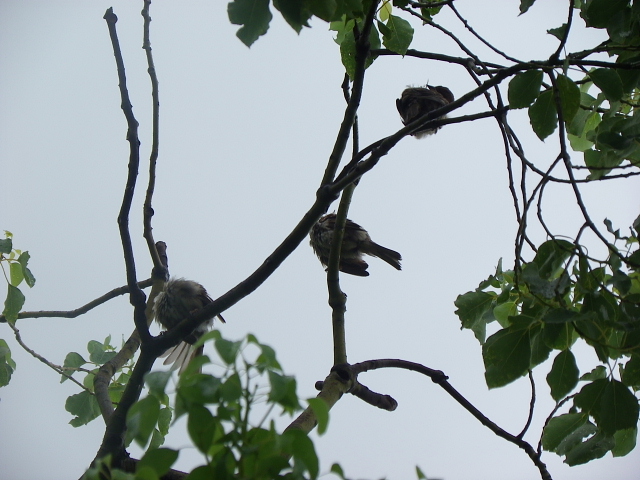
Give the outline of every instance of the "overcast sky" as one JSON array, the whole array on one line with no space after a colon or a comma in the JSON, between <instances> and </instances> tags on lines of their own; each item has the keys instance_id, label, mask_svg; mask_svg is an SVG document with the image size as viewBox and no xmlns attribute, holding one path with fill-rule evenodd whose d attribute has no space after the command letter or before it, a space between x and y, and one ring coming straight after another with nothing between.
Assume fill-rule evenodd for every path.
<instances>
[{"instance_id":1,"label":"overcast sky","mask_svg":"<svg viewBox=\"0 0 640 480\"><path fill-rule=\"evenodd\" d=\"M344 112L340 55L325 22L316 21L299 36L275 14L270 31L249 50L235 36L236 27L228 23L225 1L157 1L152 6L152 46L160 82L161 138L154 221L154 238L167 242L171 274L200 281L214 297L227 291L258 267L311 206ZM14 247L29 251L37 285L26 292L25 310L71 310L126 282L116 219L121 201L128 155L114 60L103 13L114 6L134 110L139 121L143 158L150 151L150 87L142 45L142 1L6 1L0 2L0 154L2 158L0 228L14 232ZM499 259L512 266L516 221L509 192L501 137L494 120L448 126L426 140L404 139L357 187L349 217L368 229L374 240L403 254L401 273L372 258L369 278L342 277L342 289L348 294L347 335L349 361L399 357L443 370L461 393L504 429L517 434L526 422L530 392L526 378L499 390L486 390L480 347L470 331L460 331L453 301L493 272ZM315 440L324 472L337 460L351 478L413 479L416 464L430 477L458 480L537 479L540 475L523 451L495 436L429 380L404 371L377 371L359 377L371 389L392 395L400 404L394 413L378 410L348 395L332 409L329 433ZM78 478L97 452L105 426L101 419L74 430L63 402L79 389L21 350L6 327L0 336L8 341L18 366L9 386L0 391L0 477L14 480ZM234 340L250 332L275 348L287 373L297 376L301 398L315 396L314 382L327 376L332 363L331 326L324 271L305 241L259 290L226 312L223 335ZM462 67L433 61L383 57L368 70L359 118L363 147L402 127L394 102L406 85L447 85L458 98L475 86ZM459 0L455 3L480 33L521 59L545 59L558 45L545 31L565 22L566 2L539 0L527 15L517 17L519 1L480 2ZM87 341L127 338L134 326L127 298L120 298L75 319L30 319L17 323L27 345L59 365L70 350L85 354ZM638 180L588 187L585 196L597 224L607 218L624 231L638 214ZM543 456L555 480L637 479L640 450L622 459L606 458L569 469L554 453ZM582 221L569 191L550 187L544 209L555 232L573 237ZM532 161L545 166L558 154L555 136L542 143L530 133L525 111L509 115ZM142 166L132 219L139 279L148 278L151 266L141 234L141 209L146 177ZM541 426L553 407L545 380L550 363L536 369L539 405L527 440L536 446ZM413 48L465 57L453 42L437 32L417 25ZM175 426L166 445L182 449L176 468L189 470L203 461L186 437L184 422ZM603 37L590 29L569 43L570 51L594 45ZM589 348L576 346L582 374L598 364ZM469 39L452 14L436 17L443 25ZM480 98L455 113L470 114L487 109ZM474 47L485 60L500 61L485 48Z\"/></svg>"}]
</instances>

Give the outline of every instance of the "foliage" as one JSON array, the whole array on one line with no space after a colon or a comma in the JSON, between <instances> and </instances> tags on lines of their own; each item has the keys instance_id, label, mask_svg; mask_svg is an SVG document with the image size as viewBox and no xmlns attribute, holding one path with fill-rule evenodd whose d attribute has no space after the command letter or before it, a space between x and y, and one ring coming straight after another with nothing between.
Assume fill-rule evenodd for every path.
<instances>
[{"instance_id":1,"label":"foliage","mask_svg":"<svg viewBox=\"0 0 640 480\"><path fill-rule=\"evenodd\" d=\"M570 466L585 463L610 453L623 457L635 448L639 415L637 392L640 388L640 216L625 235L605 219L606 234L591 218L579 192L582 184L638 176L640 123L636 117L640 77L640 8L626 0L586 0L570 2L567 22L547 32L560 42L546 61L518 61L491 47L507 64L486 63L463 45L464 59L411 50L414 34L411 18L458 41L454 35L434 22L443 8L450 8L468 28L452 1L419 3L402 0L232 0L228 5L229 20L240 27L236 36L248 47L269 30L272 5L298 34L316 17L333 30L345 71L345 118L316 202L280 248L246 281L163 335L152 338L146 325L145 300L151 303L167 267L146 228L156 277L148 300L137 285L127 222L131 199L125 198L119 220L136 327L142 346L139 358L118 365L108 385L108 410L99 404L94 381L102 366L114 360L119 353L109 340L88 342L89 361L74 351L65 357L62 381L72 378L75 371L84 372L83 391L68 398L66 408L73 415L72 426L84 425L102 414L108 418L106 439L113 428L121 444L105 442L85 478L161 478L176 461L180 452L162 446L172 421L186 415L188 435L205 460L188 478L316 478L319 473L318 457L306 431L296 424L280 433L267 417L275 406L291 416L300 409L294 378L285 375L272 350L251 335L240 341L229 341L213 330L198 342L212 341L216 348L215 374L199 373L207 357L194 359L171 392L171 372L148 372L158 356L194 330L207 314L216 315L258 287L306 236L313 221L344 191L339 213L344 219L357 181L410 131L409 126L361 150L357 142L357 110L366 68L386 55L412 55L460 64L478 87L414 123L437 122L437 126L494 117L504 138L510 186L518 225L513 269L503 269L501 259L494 273L454 302L463 328L471 330L481 345L488 388L501 388L546 365L550 397L556 402L541 434L540 447L562 456ZM541 203L548 183L564 185L573 192L584 223L574 235L559 234L546 226ZM31 287L36 282L27 266L29 254L14 250L9 232L0 243L0 257L9 288L3 316L13 325L25 301L18 287L23 280ZM526 108L532 130L541 142L557 134L557 159L542 168L527 157L508 119L510 112ZM340 342L339 318L344 316L346 296L339 289L336 262L328 262L330 303L334 309L334 359L346 358L346 342ZM591 28L606 31L609 40L588 50L564 54L576 14ZM526 429L518 437L505 432L449 387L447 391L494 432L526 451L544 478L551 478L536 451L523 439ZM118 64L123 109L127 118L132 153L138 146L122 64ZM120 471L124 449L133 441L146 450L133 475ZM485 94L489 110L472 116L444 119L444 115ZM309 400L309 414L322 433L328 424L329 403L319 398ZM0 386L7 384L15 367L6 342L0 340ZM583 343L594 350L600 363L586 371L577 363L574 346ZM377 395L352 378L349 392L376 406ZM335 174L352 128L354 153L342 172ZM585 232L590 232L607 252L601 259L589 253ZM534 210L545 241L534 241L530 219ZM132 154L129 173L133 185L140 157ZM446 375L423 367L437 384L446 382ZM110 9L105 16L114 39L116 17ZM536 0L520 0L520 14L526 14ZM149 394L138 401L144 377ZM344 478L339 464L331 471ZM145 215L153 211L149 197ZM149 74L156 75L150 59ZM418 468L417 478L427 478Z\"/></svg>"},{"instance_id":2,"label":"foliage","mask_svg":"<svg viewBox=\"0 0 640 480\"><path fill-rule=\"evenodd\" d=\"M87 345L87 351L89 355L89 360L85 360L78 352L69 352L65 358L60 382L62 383L73 377L74 372L80 372L85 373L81 384L86 388L82 392L69 396L65 404L65 409L75 417L69 423L75 427L85 425L100 416L100 410L95 396L94 381L100 367L114 358L119 349L111 344L111 335L102 342L91 340ZM130 361L118 372L118 376L113 378L108 387L109 398L115 405L119 402L126 386L130 379L134 361ZM92 366L91 369L87 369L87 365Z\"/></svg>"}]
</instances>

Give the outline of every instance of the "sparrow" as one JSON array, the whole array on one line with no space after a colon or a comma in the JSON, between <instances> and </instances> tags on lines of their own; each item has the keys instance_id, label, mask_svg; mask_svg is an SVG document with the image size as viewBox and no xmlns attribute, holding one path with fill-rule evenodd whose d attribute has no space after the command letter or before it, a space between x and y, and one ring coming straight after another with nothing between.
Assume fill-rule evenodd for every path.
<instances>
[{"instance_id":1,"label":"sparrow","mask_svg":"<svg viewBox=\"0 0 640 480\"><path fill-rule=\"evenodd\" d=\"M428 113L444 106L454 101L454 96L450 90L443 86L435 86L427 85L424 87L410 87L405 89L402 93L401 98L396 100L396 107L402 119L403 124L407 125ZM416 131L411 134L417 138L422 138L437 132L438 128L423 128ZM445 115L437 118L445 118Z\"/></svg>"},{"instance_id":2,"label":"sparrow","mask_svg":"<svg viewBox=\"0 0 640 480\"><path fill-rule=\"evenodd\" d=\"M400 253L384 247L372 241L367 231L359 225L347 218L341 249L341 256L339 266L340 271L353 275L364 277L370 275L367 271L368 265L361 257L365 254L379 258L401 271L401 257ZM310 231L310 244L325 268L328 264L333 234L335 227L336 215L332 213L322 216Z\"/></svg>"},{"instance_id":3,"label":"sparrow","mask_svg":"<svg viewBox=\"0 0 640 480\"><path fill-rule=\"evenodd\" d=\"M213 301L203 286L197 282L180 278L172 278L165 283L163 290L156 297L153 309L155 320L163 327L168 330L176 326L193 312L199 310ZM194 349L193 344L213 326L213 316L208 321L202 323L178 345L167 350L161 357L167 357L162 364L167 365L173 363L172 369L180 367L179 374L183 371L192 359L203 354L203 345ZM222 323L226 323L221 315L216 315Z\"/></svg>"}]
</instances>

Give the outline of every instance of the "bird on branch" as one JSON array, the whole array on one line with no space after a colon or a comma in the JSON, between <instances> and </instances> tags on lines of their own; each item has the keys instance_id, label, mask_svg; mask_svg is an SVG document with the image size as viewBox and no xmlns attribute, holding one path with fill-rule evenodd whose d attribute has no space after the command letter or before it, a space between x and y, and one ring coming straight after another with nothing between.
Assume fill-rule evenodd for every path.
<instances>
[{"instance_id":1,"label":"bird on branch","mask_svg":"<svg viewBox=\"0 0 640 480\"><path fill-rule=\"evenodd\" d=\"M164 288L156 297L153 309L155 320L163 327L169 331L192 313L199 310L213 301L203 286L197 282L180 278L172 278L166 282ZM163 363L167 365L173 363L172 369L178 368L181 374L192 359L203 354L204 349L203 345L194 349L193 344L213 326L214 316L201 324L180 343L166 351L161 357L167 357ZM216 315L222 323L226 323L221 315Z\"/></svg>"},{"instance_id":2,"label":"bird on branch","mask_svg":"<svg viewBox=\"0 0 640 480\"><path fill-rule=\"evenodd\" d=\"M342 243L339 270L345 273L358 276L369 276L368 265L362 258L364 254L379 258L400 271L402 258L400 253L382 246L372 241L367 231L359 225L347 218ZM327 214L320 218L310 231L310 244L323 266L327 267L329 258L336 220L336 214Z\"/></svg>"},{"instance_id":3,"label":"bird on branch","mask_svg":"<svg viewBox=\"0 0 640 480\"><path fill-rule=\"evenodd\" d=\"M427 85L424 87L410 87L405 89L402 93L400 98L396 100L396 107L402 119L403 124L407 125L430 112L447 105L454 101L454 96L450 90L443 86L435 86ZM431 128L427 127L416 130L411 134L419 139L437 132L438 128ZM445 115L437 118L447 118Z\"/></svg>"}]
</instances>

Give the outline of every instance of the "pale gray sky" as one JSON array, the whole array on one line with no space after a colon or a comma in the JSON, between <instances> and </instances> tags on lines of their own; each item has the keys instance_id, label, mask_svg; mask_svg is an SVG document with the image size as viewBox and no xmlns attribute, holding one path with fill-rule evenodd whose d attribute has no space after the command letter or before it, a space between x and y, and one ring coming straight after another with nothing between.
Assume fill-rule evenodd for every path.
<instances>
[{"instance_id":1,"label":"pale gray sky","mask_svg":"<svg viewBox=\"0 0 640 480\"><path fill-rule=\"evenodd\" d=\"M252 272L295 225L312 202L343 114L342 70L338 49L325 23L317 21L298 36L276 14L270 31L249 50L237 39L226 15L226 2L157 0L152 6L152 46L160 82L161 141L154 223L155 238L167 242L172 274L201 281L215 298ZM26 310L73 309L126 282L116 222L125 178L128 149L112 51L103 15L108 6L114 7L145 158L150 148L150 88L142 45L142 1L30 1L0 2L0 153L2 157L0 229L13 231L15 247L29 251L37 285L27 292ZM364 178L356 192L349 217L367 228L374 240L403 254L402 273L372 259L369 278L343 277L343 289L348 295L347 330L349 359L401 358L443 370L457 389L500 426L516 434L526 422L530 392L527 379L490 393L485 386L480 346L469 331L460 331L453 300L491 274L501 256L508 267L513 263L513 238L517 227L508 190L502 142L495 121L485 120L470 124L450 125L426 140L405 139ZM377 410L348 395L333 408L328 434L315 440L324 472L337 460L351 478L410 479L417 464L427 475L452 480L537 479L540 475L523 451L493 435L429 380L408 372L378 371L360 377L371 389L395 396L400 405L394 413ZM21 350L6 327L0 336L8 341L18 366L9 386L0 391L0 479L76 479L95 455L103 433L102 419L74 430L63 402L79 390ZM323 270L305 241L258 291L225 313L224 335L234 340L250 332L275 348L286 371L297 377L301 397L315 396L314 382L324 378L332 365L331 324ZM368 69L359 120L362 146L393 133L402 126L394 102L406 85L444 84L458 97L475 86L460 66L387 56ZM458 8L484 36L521 59L543 59L554 50L558 42L544 32L565 22L565 2L539 0L528 14L517 18L518 1L477 2L457 0ZM27 344L56 364L71 350L84 354L88 340L127 337L133 326L127 298L121 298L76 319L31 319L17 323ZM624 230L638 214L637 180L614 185L594 185L586 195L596 223L608 218ZM543 456L555 480L636 479L640 463L639 450L624 458L600 460L569 469L553 453ZM554 188L546 205L553 229L571 237L580 221L571 194ZM532 160L547 165L558 153L555 136L542 143L528 129L526 111L510 115ZM142 167L132 218L139 278L149 277L150 265L141 236L140 211L146 176ZM553 407L545 380L550 364L536 369L539 407L527 439L536 445L542 422ZM415 49L464 56L454 44L437 32L416 25ZM195 449L185 447L175 468L189 469L202 462ZM166 444L174 448L188 446L184 424L177 424ZM582 372L598 364L594 352L577 347ZM568 47L592 46L602 37L588 30ZM451 14L443 14L437 20L469 39ZM456 113L465 114L486 110L479 99ZM483 48L476 49L486 60L497 60Z\"/></svg>"}]
</instances>

